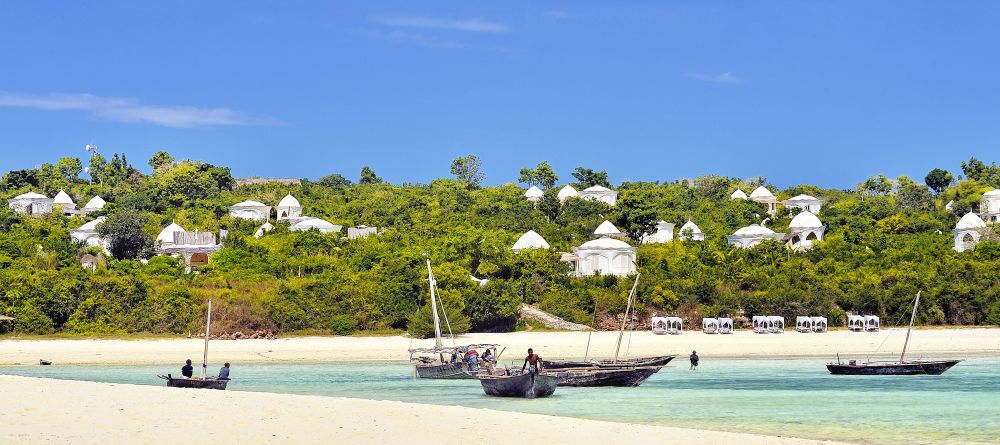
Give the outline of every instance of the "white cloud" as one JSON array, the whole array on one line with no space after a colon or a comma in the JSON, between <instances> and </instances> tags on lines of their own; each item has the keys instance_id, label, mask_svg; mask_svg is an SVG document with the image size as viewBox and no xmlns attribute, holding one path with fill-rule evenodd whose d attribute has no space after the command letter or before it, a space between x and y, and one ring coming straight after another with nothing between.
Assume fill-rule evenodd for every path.
<instances>
[{"instance_id":1,"label":"white cloud","mask_svg":"<svg viewBox=\"0 0 1000 445\"><path fill-rule=\"evenodd\" d=\"M390 16L376 18L377 22L387 26L441 29L475 32L494 33L500 33L508 31L508 27L501 23L487 21L479 19L467 19L453 20L415 16Z\"/></svg>"},{"instance_id":2,"label":"white cloud","mask_svg":"<svg viewBox=\"0 0 1000 445\"><path fill-rule=\"evenodd\" d=\"M696 73L688 74L687 77L697 80L702 81L723 84L738 84L743 82L744 80L735 76L728 72L720 74L714 74Z\"/></svg>"},{"instance_id":3,"label":"white cloud","mask_svg":"<svg viewBox=\"0 0 1000 445\"><path fill-rule=\"evenodd\" d=\"M26 108L44 110L73 110L86 112L95 117L106 120L129 123L143 123L168 127L185 128L208 126L257 125L266 124L277 124L275 119L253 116L227 108L205 108L185 106L162 106L146 105L133 98L103 97L85 93L77 94L60 94L38 95L0 91L0 107L15 108Z\"/></svg>"}]
</instances>

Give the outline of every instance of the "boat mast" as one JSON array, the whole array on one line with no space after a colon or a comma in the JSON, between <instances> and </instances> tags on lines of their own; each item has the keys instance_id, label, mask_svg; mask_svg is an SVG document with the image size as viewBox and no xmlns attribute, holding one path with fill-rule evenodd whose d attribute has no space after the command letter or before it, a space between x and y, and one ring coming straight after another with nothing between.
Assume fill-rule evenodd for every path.
<instances>
[{"instance_id":1,"label":"boat mast","mask_svg":"<svg viewBox=\"0 0 1000 445\"><path fill-rule=\"evenodd\" d=\"M206 325L205 332L205 338L203 355L202 376L203 379L207 377L207 365L208 345L210 333L211 314L212 312L211 305L212 307L212 301L213 300L209 299L208 304Z\"/></svg>"},{"instance_id":2,"label":"boat mast","mask_svg":"<svg viewBox=\"0 0 1000 445\"><path fill-rule=\"evenodd\" d=\"M909 326L907 332L902 351L900 358L900 363L902 363L904 359L910 336L914 322L915 316L921 293L919 290L916 296Z\"/></svg>"},{"instance_id":3,"label":"boat mast","mask_svg":"<svg viewBox=\"0 0 1000 445\"><path fill-rule=\"evenodd\" d=\"M428 271L428 278L433 316L435 339L435 348L443 348L441 335L440 322L439 316L437 310L437 305L435 293L435 282L429 257L426 259Z\"/></svg>"},{"instance_id":4,"label":"boat mast","mask_svg":"<svg viewBox=\"0 0 1000 445\"><path fill-rule=\"evenodd\" d=\"M618 361L620 347L626 325L628 321L628 317L636 290L639 277L639 274L637 273L633 287L630 292L628 297L626 309L624 314L622 326L620 330L619 335L617 342L615 355L613 361L616 362Z\"/></svg>"}]
</instances>

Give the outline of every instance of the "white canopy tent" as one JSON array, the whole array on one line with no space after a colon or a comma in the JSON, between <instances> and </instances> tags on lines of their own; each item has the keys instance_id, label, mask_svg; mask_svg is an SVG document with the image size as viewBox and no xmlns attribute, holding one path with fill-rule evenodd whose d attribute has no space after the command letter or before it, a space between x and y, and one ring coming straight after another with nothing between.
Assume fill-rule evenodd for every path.
<instances>
[{"instance_id":1,"label":"white canopy tent","mask_svg":"<svg viewBox=\"0 0 1000 445\"><path fill-rule=\"evenodd\" d=\"M828 322L826 317L814 316L810 318L812 318L812 328L813 332L818 333L822 333L827 332L828 328Z\"/></svg>"},{"instance_id":2,"label":"white canopy tent","mask_svg":"<svg viewBox=\"0 0 1000 445\"><path fill-rule=\"evenodd\" d=\"M796 332L807 333L812 332L813 324L813 318L809 316L796 316Z\"/></svg>"},{"instance_id":3,"label":"white canopy tent","mask_svg":"<svg viewBox=\"0 0 1000 445\"><path fill-rule=\"evenodd\" d=\"M724 317L718 317L718 332L721 334L732 334L734 330L734 323L732 318Z\"/></svg>"},{"instance_id":4,"label":"white canopy tent","mask_svg":"<svg viewBox=\"0 0 1000 445\"><path fill-rule=\"evenodd\" d=\"M665 317L667 324L667 333L674 335L682 334L683 329L683 322L682 318L678 317Z\"/></svg>"},{"instance_id":5,"label":"white canopy tent","mask_svg":"<svg viewBox=\"0 0 1000 445\"><path fill-rule=\"evenodd\" d=\"M784 331L785 322L784 317L778 316L769 316L768 318L770 326L769 327L769 331L772 333L783 333Z\"/></svg>"},{"instance_id":6,"label":"white canopy tent","mask_svg":"<svg viewBox=\"0 0 1000 445\"><path fill-rule=\"evenodd\" d=\"M870 331L874 332L880 330L880 319L878 316L870 315L865 315L864 318L864 327L865 331Z\"/></svg>"},{"instance_id":7,"label":"white canopy tent","mask_svg":"<svg viewBox=\"0 0 1000 445\"><path fill-rule=\"evenodd\" d=\"M863 316L857 315L848 315L848 327L850 331L863 331L865 326L865 320Z\"/></svg>"},{"instance_id":8,"label":"white canopy tent","mask_svg":"<svg viewBox=\"0 0 1000 445\"><path fill-rule=\"evenodd\" d=\"M667 321L666 317L653 316L652 319L651 328L653 333L658 335L667 334Z\"/></svg>"},{"instance_id":9,"label":"white canopy tent","mask_svg":"<svg viewBox=\"0 0 1000 445\"><path fill-rule=\"evenodd\" d=\"M704 333L709 334L715 334L719 333L719 320L716 318L703 318L702 323L702 329Z\"/></svg>"},{"instance_id":10,"label":"white canopy tent","mask_svg":"<svg viewBox=\"0 0 1000 445\"><path fill-rule=\"evenodd\" d=\"M769 333L771 324L769 317L765 316L753 316L752 321L753 329L754 333L763 334Z\"/></svg>"}]
</instances>

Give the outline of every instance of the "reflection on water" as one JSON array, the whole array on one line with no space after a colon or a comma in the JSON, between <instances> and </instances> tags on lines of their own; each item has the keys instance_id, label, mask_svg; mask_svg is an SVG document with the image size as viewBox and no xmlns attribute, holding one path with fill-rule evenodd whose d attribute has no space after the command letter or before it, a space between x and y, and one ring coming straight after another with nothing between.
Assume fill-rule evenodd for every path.
<instances>
[{"instance_id":1,"label":"reflection on water","mask_svg":"<svg viewBox=\"0 0 1000 445\"><path fill-rule=\"evenodd\" d=\"M637 388L559 388L552 398L532 400L486 398L476 380L415 380L406 363L308 364L234 364L230 390L261 391L347 397L467 406L618 421L878 443L1000 443L1000 358L990 357L967 360L941 376L830 376L820 359L772 360L704 360L697 372L687 371L686 366L668 367ZM106 382L163 385L156 375L168 372L179 374L180 363L172 366L32 366L0 368L0 373Z\"/></svg>"}]
</instances>

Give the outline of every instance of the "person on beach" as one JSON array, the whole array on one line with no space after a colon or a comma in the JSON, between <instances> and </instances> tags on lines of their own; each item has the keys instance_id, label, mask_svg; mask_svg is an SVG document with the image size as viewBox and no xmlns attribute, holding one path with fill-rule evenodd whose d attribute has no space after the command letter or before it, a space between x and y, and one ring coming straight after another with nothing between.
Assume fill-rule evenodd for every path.
<instances>
[{"instance_id":1,"label":"person on beach","mask_svg":"<svg viewBox=\"0 0 1000 445\"><path fill-rule=\"evenodd\" d=\"M230 367L230 363L226 362L222 368L220 370L218 374L217 379L222 380L227 380L229 379Z\"/></svg>"},{"instance_id":2,"label":"person on beach","mask_svg":"<svg viewBox=\"0 0 1000 445\"><path fill-rule=\"evenodd\" d=\"M698 356L696 351L693 351L689 358L691 366L690 365L690 370L697 370L699 360L699 356Z\"/></svg>"},{"instance_id":3,"label":"person on beach","mask_svg":"<svg viewBox=\"0 0 1000 445\"><path fill-rule=\"evenodd\" d=\"M522 374L527 366L529 373L538 373L541 369L541 359L538 355L533 353L533 350L530 348L527 350L528 354L522 366Z\"/></svg>"},{"instance_id":4,"label":"person on beach","mask_svg":"<svg viewBox=\"0 0 1000 445\"><path fill-rule=\"evenodd\" d=\"M193 369L192 362L190 359L186 359L186 363L182 368L181 372L182 372L183 377L191 379L193 375Z\"/></svg>"}]
</instances>

